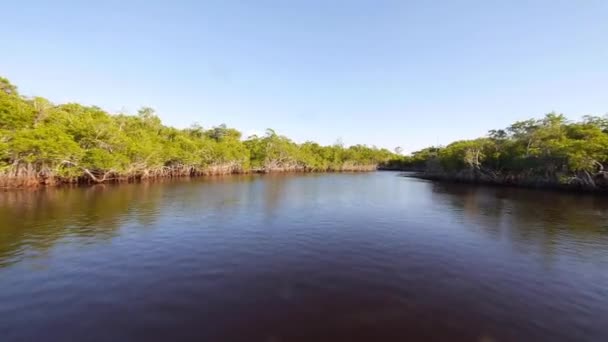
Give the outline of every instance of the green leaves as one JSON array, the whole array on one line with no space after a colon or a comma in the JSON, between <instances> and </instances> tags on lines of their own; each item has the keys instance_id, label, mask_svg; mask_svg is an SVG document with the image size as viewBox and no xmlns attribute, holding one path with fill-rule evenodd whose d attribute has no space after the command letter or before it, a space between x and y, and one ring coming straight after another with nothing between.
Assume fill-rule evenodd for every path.
<instances>
[{"instance_id":1,"label":"green leaves","mask_svg":"<svg viewBox=\"0 0 608 342\"><path fill-rule=\"evenodd\" d=\"M438 160L445 171L457 171L469 169L482 169L514 174L533 173L560 178L563 172L594 171L602 168L608 161L608 117L585 116L581 122L569 122L564 115L553 112L539 120L533 119L517 122L505 129L489 131L488 138L458 141L441 148L430 148L415 152L407 159L402 161L402 165L421 165L423 161Z\"/></svg>"},{"instance_id":2,"label":"green leaves","mask_svg":"<svg viewBox=\"0 0 608 342\"><path fill-rule=\"evenodd\" d=\"M65 161L78 161L84 152L72 138L72 137L56 126L42 126L31 129L24 129L16 132L8 142L9 157L12 162L22 162L34 164L42 164L52 166L57 165Z\"/></svg>"},{"instance_id":3,"label":"green leaves","mask_svg":"<svg viewBox=\"0 0 608 342\"><path fill-rule=\"evenodd\" d=\"M11 92L10 87L5 85L4 86L0 78L0 105L0 129L13 130L26 128L33 126L35 114L34 109L31 103L17 95L14 89L15 93Z\"/></svg>"},{"instance_id":4,"label":"green leaves","mask_svg":"<svg viewBox=\"0 0 608 342\"><path fill-rule=\"evenodd\" d=\"M56 105L41 97L29 98L20 97L16 87L0 77L0 170L25 166L29 171L54 170L56 177L77 177L86 175L85 179L100 178L109 173L120 176L130 177L135 175L164 174L178 170L187 174L242 172L252 169L268 171L317 171L340 170L362 166L373 168L379 163L393 158L394 154L387 150L359 145L346 148L341 144L322 146L310 142L298 144L269 128L263 137L251 137L244 141L240 132L223 124L207 130L197 124L185 129L164 126L152 108L144 107L134 115L112 115L95 106L86 106L75 103Z\"/></svg>"}]
</instances>

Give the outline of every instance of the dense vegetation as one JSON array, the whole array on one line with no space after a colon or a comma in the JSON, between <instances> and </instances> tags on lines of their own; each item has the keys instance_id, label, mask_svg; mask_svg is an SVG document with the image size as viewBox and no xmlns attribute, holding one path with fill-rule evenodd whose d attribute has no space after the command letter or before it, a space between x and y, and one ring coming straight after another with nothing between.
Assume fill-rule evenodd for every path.
<instances>
[{"instance_id":1,"label":"dense vegetation","mask_svg":"<svg viewBox=\"0 0 608 342\"><path fill-rule=\"evenodd\" d=\"M581 121L569 121L562 114L550 113L543 118L517 122L504 129L490 131L487 137L458 141L445 146L427 148L407 156L401 156L384 149L359 145L345 147L340 144L325 147L313 142L298 144L270 129L262 136L243 137L239 131L222 125L208 129L196 124L184 129L165 126L151 108L141 108L136 115L110 114L97 107L72 103L56 105L41 97L28 98L20 95L16 86L0 77L0 188L62 183L94 183L152 178L255 172L301 171L374 171L379 164L382 168L424 171L424 177L503 184L565 186L593 189L608 188L608 175L603 171L608 162L608 117L586 116Z\"/></svg>"},{"instance_id":2,"label":"dense vegetation","mask_svg":"<svg viewBox=\"0 0 608 342\"><path fill-rule=\"evenodd\" d=\"M580 121L569 121L562 114L550 113L541 119L532 119L515 123L505 129L491 130L487 137L470 140L457 141L444 147L431 147L392 161L388 165L396 168L425 171L424 175L431 178L442 178L466 181L475 181L505 184L548 186L561 186L591 189L608 188L608 178L603 168L608 164L608 117L586 116Z\"/></svg>"},{"instance_id":3,"label":"dense vegetation","mask_svg":"<svg viewBox=\"0 0 608 342\"><path fill-rule=\"evenodd\" d=\"M297 171L356 171L375 170L378 164L395 157L389 150L360 145L345 147L340 144L325 147L313 142L297 144L269 129L263 137L253 136L244 139L239 131L223 125L209 129L196 125L183 129L165 126L151 108L142 108L137 115L110 114L97 107L73 103L56 105L41 97L28 98L20 95L16 87L6 79L0 77L0 187L14 187L61 183L95 183L111 181L152 178L254 172Z\"/></svg>"}]
</instances>

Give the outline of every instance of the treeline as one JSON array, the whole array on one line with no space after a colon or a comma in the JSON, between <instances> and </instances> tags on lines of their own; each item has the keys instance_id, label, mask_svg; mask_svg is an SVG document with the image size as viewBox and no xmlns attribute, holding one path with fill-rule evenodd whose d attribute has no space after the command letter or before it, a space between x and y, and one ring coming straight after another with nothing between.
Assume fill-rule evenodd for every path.
<instances>
[{"instance_id":1,"label":"treeline","mask_svg":"<svg viewBox=\"0 0 608 342\"><path fill-rule=\"evenodd\" d=\"M443 147L430 147L406 156L392 160L387 166L406 170L423 171L422 177L466 181L535 186L565 187L589 189L608 189L608 176L604 170L608 162L608 117L586 116L580 121L568 121L564 115L552 112L541 119L533 119L517 122L504 129L491 130L486 137L470 140L458 141Z\"/></svg>"},{"instance_id":2,"label":"treeline","mask_svg":"<svg viewBox=\"0 0 608 342\"><path fill-rule=\"evenodd\" d=\"M207 129L195 124L185 130L164 125L151 108L142 108L136 115L110 114L95 106L85 106L74 103L56 105L41 97L28 98L20 95L16 87L4 78L0 78L0 187L17 187L63 183L97 183L151 178L227 174L233 173L299 171L304 172L347 171L364 171L375 170L378 165L396 157L389 150L361 145L345 147L340 144L325 147L313 142L297 144L269 129L264 136L252 136L244 139L239 131L223 125Z\"/></svg>"}]
</instances>

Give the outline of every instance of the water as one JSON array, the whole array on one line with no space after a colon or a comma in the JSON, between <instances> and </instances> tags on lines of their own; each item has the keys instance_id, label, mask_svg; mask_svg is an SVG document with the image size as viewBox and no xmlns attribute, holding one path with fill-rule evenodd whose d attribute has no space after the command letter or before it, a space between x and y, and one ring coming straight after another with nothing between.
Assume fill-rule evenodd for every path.
<instances>
[{"instance_id":1,"label":"water","mask_svg":"<svg viewBox=\"0 0 608 342\"><path fill-rule=\"evenodd\" d=\"M286 341L459 340L472 341L575 340L604 341L608 339L608 198L550 192L440 184L382 172L362 174L240 176L126 185L0 193L0 334L2 341L181 341Z\"/></svg>"}]
</instances>

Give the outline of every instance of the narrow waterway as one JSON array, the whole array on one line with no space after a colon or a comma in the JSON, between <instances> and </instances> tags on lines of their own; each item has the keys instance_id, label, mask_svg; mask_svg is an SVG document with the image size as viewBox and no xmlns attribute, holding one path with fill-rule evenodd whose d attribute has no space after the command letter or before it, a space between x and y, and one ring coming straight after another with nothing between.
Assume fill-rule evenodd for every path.
<instances>
[{"instance_id":1,"label":"narrow waterway","mask_svg":"<svg viewBox=\"0 0 608 342\"><path fill-rule=\"evenodd\" d=\"M2 341L180 341L361 341L382 340L555 341L608 340L608 198L529 190L446 184L401 177L391 171L355 174L255 175L75 188L51 188L40 191L16 191L0 193L0 334Z\"/></svg>"}]
</instances>

